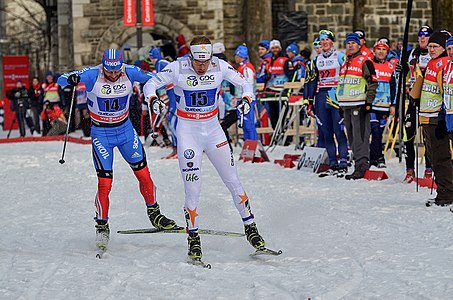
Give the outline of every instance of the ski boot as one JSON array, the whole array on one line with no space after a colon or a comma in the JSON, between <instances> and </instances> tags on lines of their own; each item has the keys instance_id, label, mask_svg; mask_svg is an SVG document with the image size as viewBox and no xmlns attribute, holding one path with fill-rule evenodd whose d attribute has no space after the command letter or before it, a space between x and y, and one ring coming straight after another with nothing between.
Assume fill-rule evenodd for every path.
<instances>
[{"instance_id":1,"label":"ski boot","mask_svg":"<svg viewBox=\"0 0 453 300\"><path fill-rule=\"evenodd\" d=\"M162 214L161 215L160 209L158 203L153 204L155 205L149 206L148 205L147 210L148 216L152 225L156 228L162 230L166 230L175 228L177 225L175 221L170 219L169 219Z\"/></svg>"},{"instance_id":2,"label":"ski boot","mask_svg":"<svg viewBox=\"0 0 453 300\"><path fill-rule=\"evenodd\" d=\"M264 240L259 233L255 223L254 222L250 224L244 224L245 232L248 241L254 248L259 250L265 248L265 242Z\"/></svg>"},{"instance_id":3,"label":"ski boot","mask_svg":"<svg viewBox=\"0 0 453 300\"><path fill-rule=\"evenodd\" d=\"M377 164L376 167L380 169L382 168L386 168L386 163L384 158L382 157L377 160Z\"/></svg>"},{"instance_id":4,"label":"ski boot","mask_svg":"<svg viewBox=\"0 0 453 300\"><path fill-rule=\"evenodd\" d=\"M339 164L338 166L337 177L341 178L345 176L347 174L348 170L348 165L346 160L341 159Z\"/></svg>"},{"instance_id":5,"label":"ski boot","mask_svg":"<svg viewBox=\"0 0 453 300\"><path fill-rule=\"evenodd\" d=\"M188 239L187 237L188 243L188 255L191 260L201 260L202 256L201 245L200 236L199 238L198 232L189 232Z\"/></svg>"},{"instance_id":6,"label":"ski boot","mask_svg":"<svg viewBox=\"0 0 453 300\"><path fill-rule=\"evenodd\" d=\"M107 248L109 241L109 236L110 232L109 225L107 220L96 220L95 228L96 230L96 248L97 246L100 250L104 250Z\"/></svg>"},{"instance_id":7,"label":"ski boot","mask_svg":"<svg viewBox=\"0 0 453 300\"><path fill-rule=\"evenodd\" d=\"M431 168L426 168L424 172L424 178L428 179L432 179L433 175L433 172Z\"/></svg>"},{"instance_id":8,"label":"ski boot","mask_svg":"<svg viewBox=\"0 0 453 300\"><path fill-rule=\"evenodd\" d=\"M409 183L413 182L415 178L415 174L413 169L407 169L406 171L406 175L403 181L405 183Z\"/></svg>"}]
</instances>

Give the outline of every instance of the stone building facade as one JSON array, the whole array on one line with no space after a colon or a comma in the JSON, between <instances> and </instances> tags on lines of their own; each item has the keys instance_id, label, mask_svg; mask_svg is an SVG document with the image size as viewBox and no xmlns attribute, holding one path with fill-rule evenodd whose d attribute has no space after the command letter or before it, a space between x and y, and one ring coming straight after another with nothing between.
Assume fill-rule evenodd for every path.
<instances>
[{"instance_id":1,"label":"stone building facade","mask_svg":"<svg viewBox=\"0 0 453 300\"><path fill-rule=\"evenodd\" d=\"M149 48L152 43L148 38L152 34L173 42L173 46L176 51L176 37L182 33L188 42L195 35L207 35L215 42L223 42L227 49L227 55L231 58L235 48L246 41L249 46L252 62L257 63L257 53L255 45L263 38L272 39L278 36L277 18L279 12L298 11L305 11L308 19L308 42L310 43L319 30L329 28L337 34L337 48L342 48L346 33L353 30L353 23L359 21L366 33L369 47L377 37L388 36L392 41L403 36L407 0L240 0L154 0L155 27L143 27L143 45ZM51 27L52 35L50 69L64 71L98 63L103 50L111 47L119 49L128 43L133 45L136 38L136 27L123 27L123 0L55 0L58 10L56 23ZM421 0L414 0L410 29L410 42L416 42L416 33L421 24L432 24L431 1ZM6 21L7 33L16 40L20 39L21 26L12 26L19 21L10 16ZM15 7L14 1L6 3L9 10ZM354 3L362 2L363 6L354 8ZM148 51L144 50L141 52L142 58ZM24 35L23 41L31 39Z\"/></svg>"},{"instance_id":2,"label":"stone building facade","mask_svg":"<svg viewBox=\"0 0 453 300\"><path fill-rule=\"evenodd\" d=\"M224 42L228 50L227 54L231 54L235 47L244 42L254 45L256 41L246 41L246 30L260 30L259 25L254 28L244 28L244 21L253 11L243 11L247 0L154 0L155 27L143 27L143 34L155 33L175 41L177 34L184 34L188 41L195 35L203 34L208 36L215 42ZM79 0L72 3L72 11L74 59L74 68L94 64L98 62L102 51L110 47L121 47L125 42L134 38L136 31L134 27L123 27L123 0ZM345 35L353 29L354 0L292 0L261 0L262 5L269 4L284 10L286 4L287 10L306 11L308 18L308 29L309 43L320 29L328 28L336 32L338 40L337 47L342 48ZM364 29L369 41L382 36L388 36L392 41L403 36L407 1L403 0L365 0L365 5L363 9L363 19ZM412 13L410 42L415 42L417 38L414 34L422 24L431 24L431 13L430 2L425 0L415 0Z\"/></svg>"},{"instance_id":3,"label":"stone building facade","mask_svg":"<svg viewBox=\"0 0 453 300\"><path fill-rule=\"evenodd\" d=\"M310 37L321 29L329 28L336 33L341 47L346 34L354 29L352 25L353 23L354 8L353 1L335 0L298 0L296 4L296 10L305 10L308 16L309 32ZM399 37L403 37L405 25L407 4L407 0L365 0L363 21L364 25L362 29L365 31L368 40L373 41L380 37L385 36L394 41ZM426 24L431 25L432 15L430 1L414 0L412 9L409 36L409 41L414 44L417 40L416 34L421 26Z\"/></svg>"}]
</instances>

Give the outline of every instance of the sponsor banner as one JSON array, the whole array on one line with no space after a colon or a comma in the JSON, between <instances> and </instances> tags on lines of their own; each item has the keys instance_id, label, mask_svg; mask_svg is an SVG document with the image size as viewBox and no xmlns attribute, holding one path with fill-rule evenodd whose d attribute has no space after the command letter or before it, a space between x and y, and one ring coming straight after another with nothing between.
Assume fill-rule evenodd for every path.
<instances>
[{"instance_id":1,"label":"sponsor banner","mask_svg":"<svg viewBox=\"0 0 453 300\"><path fill-rule=\"evenodd\" d=\"M6 91L16 88L16 81L21 80L28 89L30 85L29 74L29 56L3 56L3 69L4 107L4 117L3 130L9 130L15 118L15 113L11 111L10 106L10 102L6 96ZM13 125L12 129L16 129L19 127L16 121Z\"/></svg>"},{"instance_id":2,"label":"sponsor banner","mask_svg":"<svg viewBox=\"0 0 453 300\"><path fill-rule=\"evenodd\" d=\"M297 165L297 170L309 172L318 173L321 165L329 164L328 156L327 152L325 148L311 147L306 146L303 150L300 158Z\"/></svg>"},{"instance_id":3,"label":"sponsor banner","mask_svg":"<svg viewBox=\"0 0 453 300\"><path fill-rule=\"evenodd\" d=\"M140 1L141 9L141 18L142 26L154 26L154 17L153 0L124 0L124 26L136 26L137 20L136 1Z\"/></svg>"},{"instance_id":4,"label":"sponsor banner","mask_svg":"<svg viewBox=\"0 0 453 300\"><path fill-rule=\"evenodd\" d=\"M153 1L151 0L142 0L141 12L142 14L142 26L154 26L154 18L153 5Z\"/></svg>"},{"instance_id":5,"label":"sponsor banner","mask_svg":"<svg viewBox=\"0 0 453 300\"><path fill-rule=\"evenodd\" d=\"M136 0L124 0L124 26L136 26ZM137 0L139 1L141 0Z\"/></svg>"}]
</instances>

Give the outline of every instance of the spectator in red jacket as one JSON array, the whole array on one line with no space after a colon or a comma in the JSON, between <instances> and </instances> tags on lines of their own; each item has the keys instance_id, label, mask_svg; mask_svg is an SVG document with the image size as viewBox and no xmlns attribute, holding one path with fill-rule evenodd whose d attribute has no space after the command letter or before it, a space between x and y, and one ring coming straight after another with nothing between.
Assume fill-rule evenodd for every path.
<instances>
[{"instance_id":1,"label":"spectator in red jacket","mask_svg":"<svg viewBox=\"0 0 453 300\"><path fill-rule=\"evenodd\" d=\"M44 105L44 109L41 113L41 117L43 121L49 121L51 127L47 134L49 136L63 135L66 132L67 122L63 112L58 104L46 101Z\"/></svg>"}]
</instances>

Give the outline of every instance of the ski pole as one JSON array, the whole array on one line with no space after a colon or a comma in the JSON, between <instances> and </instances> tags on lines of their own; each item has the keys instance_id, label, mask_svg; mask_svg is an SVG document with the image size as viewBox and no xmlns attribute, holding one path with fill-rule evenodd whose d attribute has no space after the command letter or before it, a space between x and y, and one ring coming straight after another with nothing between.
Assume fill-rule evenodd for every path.
<instances>
[{"instance_id":1,"label":"ski pole","mask_svg":"<svg viewBox=\"0 0 453 300\"><path fill-rule=\"evenodd\" d=\"M244 114L242 113L240 113L240 116L238 126L239 128L243 128Z\"/></svg>"},{"instance_id":2,"label":"ski pole","mask_svg":"<svg viewBox=\"0 0 453 300\"><path fill-rule=\"evenodd\" d=\"M70 125L72 117L73 105L75 101L76 90L76 86L73 86L73 91L71 99L70 110L67 125L64 141L64 142L61 159L59 161L60 164L64 164L65 162L64 158L68 136Z\"/></svg>"},{"instance_id":3,"label":"ski pole","mask_svg":"<svg viewBox=\"0 0 453 300\"><path fill-rule=\"evenodd\" d=\"M390 148L389 153L387 157L387 160L390 160L392 153L394 150L395 145L396 141L396 140L398 136L396 133L392 140L392 143ZM396 132L398 132L400 127L400 122L397 123Z\"/></svg>"},{"instance_id":4,"label":"ski pole","mask_svg":"<svg viewBox=\"0 0 453 300\"><path fill-rule=\"evenodd\" d=\"M387 136L385 145L384 150L384 154L386 154L390 143L390 141L392 138L392 134L394 127L395 121L394 123L394 118L391 116L390 116L386 125L386 128L385 127L384 132L387 132ZM390 125L391 126L387 126L389 123Z\"/></svg>"},{"instance_id":5,"label":"ski pole","mask_svg":"<svg viewBox=\"0 0 453 300\"><path fill-rule=\"evenodd\" d=\"M11 133L14 125L16 121L16 120L15 116L14 119L12 121L9 131L7 135L7 139L9 139Z\"/></svg>"},{"instance_id":6,"label":"ski pole","mask_svg":"<svg viewBox=\"0 0 453 300\"><path fill-rule=\"evenodd\" d=\"M419 131L420 131L418 127L419 127L419 110L418 106L415 107L416 111L416 126L415 147L415 172L417 180L416 181L416 189L417 193L419 191L418 174L419 165L418 158L418 152L419 144L418 146L419 138Z\"/></svg>"},{"instance_id":7,"label":"ski pole","mask_svg":"<svg viewBox=\"0 0 453 300\"><path fill-rule=\"evenodd\" d=\"M158 133L156 131L155 133L155 128L157 121L159 117L160 116L156 114L156 116L154 120L152 120L152 116L151 105L150 103L148 106L148 112L150 120L151 128L151 132L150 134L153 139L156 139L158 137Z\"/></svg>"}]
</instances>

